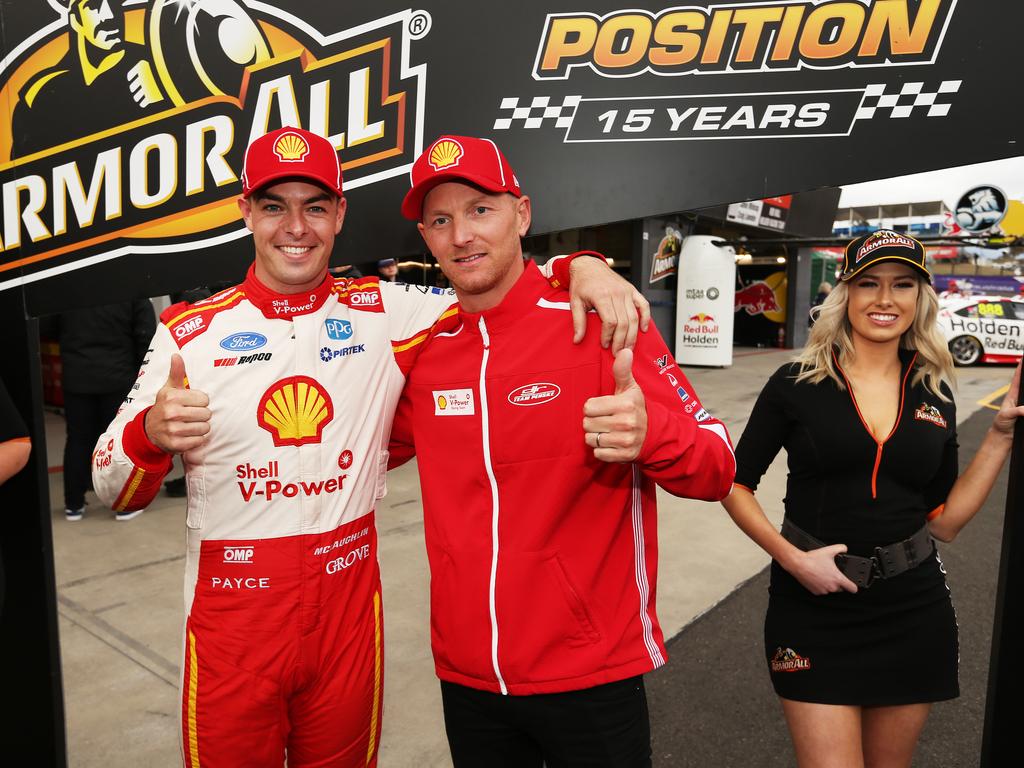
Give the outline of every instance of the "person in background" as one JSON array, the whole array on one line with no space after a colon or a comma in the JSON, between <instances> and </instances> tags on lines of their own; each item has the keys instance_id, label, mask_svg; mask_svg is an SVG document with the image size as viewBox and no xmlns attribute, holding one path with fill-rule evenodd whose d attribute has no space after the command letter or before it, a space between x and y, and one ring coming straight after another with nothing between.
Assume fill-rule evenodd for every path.
<instances>
[{"instance_id":1,"label":"person in background","mask_svg":"<svg viewBox=\"0 0 1024 768\"><path fill-rule=\"evenodd\" d=\"M828 296L832 289L832 284L827 281L822 281L818 287L818 291L811 304L811 310L821 305ZM812 311L808 320L808 326L813 325L814 314Z\"/></svg>"},{"instance_id":2,"label":"person in background","mask_svg":"<svg viewBox=\"0 0 1024 768\"><path fill-rule=\"evenodd\" d=\"M81 521L85 510L85 494L90 488L91 457L97 439L113 419L122 403L130 403L140 385L137 378L156 327L155 312L148 298L61 313L56 319L56 335L59 343L62 366L62 383L67 433L63 457L63 475L65 514L68 521ZM118 521L131 520L143 510L117 512L115 516Z\"/></svg>"},{"instance_id":3,"label":"person in background","mask_svg":"<svg viewBox=\"0 0 1024 768\"><path fill-rule=\"evenodd\" d=\"M396 259L392 258L386 258L378 261L377 266L377 270L381 280L392 282L397 281L398 273L398 265Z\"/></svg>"},{"instance_id":4,"label":"person in background","mask_svg":"<svg viewBox=\"0 0 1024 768\"><path fill-rule=\"evenodd\" d=\"M952 358L936 324L938 306L920 241L903 234L883 229L849 243L839 284L816 311L816 320L802 355L773 374L759 396L737 449L736 485L723 504L737 525L772 557L769 600L764 629L765 663L786 717L800 768L909 765L932 703L958 696L958 629L944 570L933 539L950 543L983 505L1011 448L1014 424L1024 411L1013 403L1020 379L1019 365L1009 391L970 466L959 476ZM773 527L755 496L759 480L784 446L789 469L782 532Z\"/></svg>"},{"instance_id":5,"label":"person in background","mask_svg":"<svg viewBox=\"0 0 1024 768\"><path fill-rule=\"evenodd\" d=\"M27 464L31 451L31 442L28 431L23 419L16 409L8 393L4 382L0 378L0 485L4 484ZM5 589L5 579L2 559L0 561L0 613L3 608Z\"/></svg>"},{"instance_id":6,"label":"person in background","mask_svg":"<svg viewBox=\"0 0 1024 768\"><path fill-rule=\"evenodd\" d=\"M538 768L542 765L635 768L651 765L650 733L643 674L664 665L666 652L655 609L657 569L656 492L658 485L674 495L718 501L731 489L735 464L725 427L706 411L654 327L637 336L635 347L614 355L599 342L599 321L550 285L534 263L523 258L521 239L530 227L531 205L506 158L489 139L446 135L435 142L415 161L402 215L418 222L421 235L456 291L458 310L439 319L412 369L395 417L391 446L392 467L416 455L423 496L425 538L431 572L431 638L452 759L456 768ZM590 330L580 345L564 334L565 317L577 311L586 318Z\"/></svg>"}]
</instances>

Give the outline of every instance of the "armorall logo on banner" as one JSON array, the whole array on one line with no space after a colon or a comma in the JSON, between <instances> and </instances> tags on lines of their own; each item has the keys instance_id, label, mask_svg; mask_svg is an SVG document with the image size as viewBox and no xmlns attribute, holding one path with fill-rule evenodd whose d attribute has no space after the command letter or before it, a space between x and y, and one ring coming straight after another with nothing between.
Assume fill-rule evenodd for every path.
<instances>
[{"instance_id":1,"label":"armorall logo on banner","mask_svg":"<svg viewBox=\"0 0 1024 768\"><path fill-rule=\"evenodd\" d=\"M0 116L0 163L3 215L0 225L0 290L20 271L30 280L133 252L165 252L226 242L244 235L236 205L244 149L251 138L283 125L298 125L331 138L343 161L346 190L404 174L422 146L425 67L409 62L409 41L414 38L413 10L400 12L351 28L317 29L294 13L252 0L47 0L56 16L0 60L0 102L12 108ZM33 1L49 12L44 0Z\"/></svg>"}]
</instances>

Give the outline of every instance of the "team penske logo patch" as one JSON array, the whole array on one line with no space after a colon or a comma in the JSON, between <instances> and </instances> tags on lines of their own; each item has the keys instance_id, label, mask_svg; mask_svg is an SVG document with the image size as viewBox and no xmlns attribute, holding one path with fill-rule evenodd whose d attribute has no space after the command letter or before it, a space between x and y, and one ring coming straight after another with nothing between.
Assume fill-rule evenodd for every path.
<instances>
[{"instance_id":1,"label":"team penske logo patch","mask_svg":"<svg viewBox=\"0 0 1024 768\"><path fill-rule=\"evenodd\" d=\"M915 251L915 241L910 238L890 230L880 230L872 235L858 250L855 257L855 262L858 263L865 257L869 255L875 250L882 247L901 247L906 248L911 251Z\"/></svg>"},{"instance_id":2,"label":"team penske logo patch","mask_svg":"<svg viewBox=\"0 0 1024 768\"><path fill-rule=\"evenodd\" d=\"M509 393L507 397L509 403L518 406L530 406L539 405L550 401L558 397L560 393L560 387L552 383L534 383L519 388Z\"/></svg>"},{"instance_id":3,"label":"team penske logo patch","mask_svg":"<svg viewBox=\"0 0 1024 768\"><path fill-rule=\"evenodd\" d=\"M930 422L944 429L948 426L946 419L942 415L938 408L932 405L922 403L915 411L914 416L915 420Z\"/></svg>"},{"instance_id":4,"label":"team penske logo patch","mask_svg":"<svg viewBox=\"0 0 1024 768\"><path fill-rule=\"evenodd\" d=\"M428 162L435 172L443 169L457 166L464 153L462 146L458 141L451 139L442 139L435 143L428 156Z\"/></svg>"},{"instance_id":5,"label":"team penske logo patch","mask_svg":"<svg viewBox=\"0 0 1024 768\"><path fill-rule=\"evenodd\" d=\"M261 398L257 418L259 425L271 434L275 446L299 446L304 444L320 442L324 428L333 418L333 403L325 388L312 378L301 375L280 380L269 387Z\"/></svg>"},{"instance_id":6,"label":"team penske logo patch","mask_svg":"<svg viewBox=\"0 0 1024 768\"><path fill-rule=\"evenodd\" d=\"M790 648L784 648L778 647L770 662L770 668L772 672L792 672L805 671L811 669L811 663L809 659L801 656Z\"/></svg>"},{"instance_id":7,"label":"team penske logo patch","mask_svg":"<svg viewBox=\"0 0 1024 768\"><path fill-rule=\"evenodd\" d=\"M432 391L435 408L435 416L452 416L475 415L474 397L472 389L457 389L457 390Z\"/></svg>"},{"instance_id":8,"label":"team penske logo patch","mask_svg":"<svg viewBox=\"0 0 1024 768\"><path fill-rule=\"evenodd\" d=\"M289 132L282 135L273 147L273 151L282 162L302 162L309 153L309 147L306 141L298 134Z\"/></svg>"}]
</instances>

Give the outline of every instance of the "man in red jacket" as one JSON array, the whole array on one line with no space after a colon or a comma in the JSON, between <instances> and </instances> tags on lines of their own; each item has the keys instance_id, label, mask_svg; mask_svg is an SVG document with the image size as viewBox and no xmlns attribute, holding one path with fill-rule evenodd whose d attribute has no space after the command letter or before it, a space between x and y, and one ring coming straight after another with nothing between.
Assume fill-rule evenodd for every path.
<instances>
[{"instance_id":1,"label":"man in red jacket","mask_svg":"<svg viewBox=\"0 0 1024 768\"><path fill-rule=\"evenodd\" d=\"M562 333L569 304L523 256L520 241L530 226L531 206L507 160L491 140L445 135L429 146L412 168L412 188L403 202L403 215L419 222L419 230L458 295L459 311L436 323L407 382L392 433L392 465L417 455L424 503L426 545L431 569L431 631L436 670L441 683L447 733L455 766L650 766L650 736L642 674L665 664L666 651L655 611L656 563L656 484L677 495L716 501L730 492L736 464L725 427L706 411L654 328L613 358L592 332L577 346Z\"/></svg>"}]
</instances>

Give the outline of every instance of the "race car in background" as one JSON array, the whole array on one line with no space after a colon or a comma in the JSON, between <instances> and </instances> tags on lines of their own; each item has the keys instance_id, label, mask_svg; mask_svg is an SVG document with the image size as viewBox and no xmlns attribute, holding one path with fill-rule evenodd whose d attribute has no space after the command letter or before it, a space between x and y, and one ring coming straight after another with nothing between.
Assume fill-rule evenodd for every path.
<instances>
[{"instance_id":1,"label":"race car in background","mask_svg":"<svg viewBox=\"0 0 1024 768\"><path fill-rule=\"evenodd\" d=\"M1015 363L1024 355L1024 298L1014 298L991 296L960 297L941 299L938 323L946 339L955 362L959 365L971 365L978 362Z\"/></svg>"}]
</instances>

